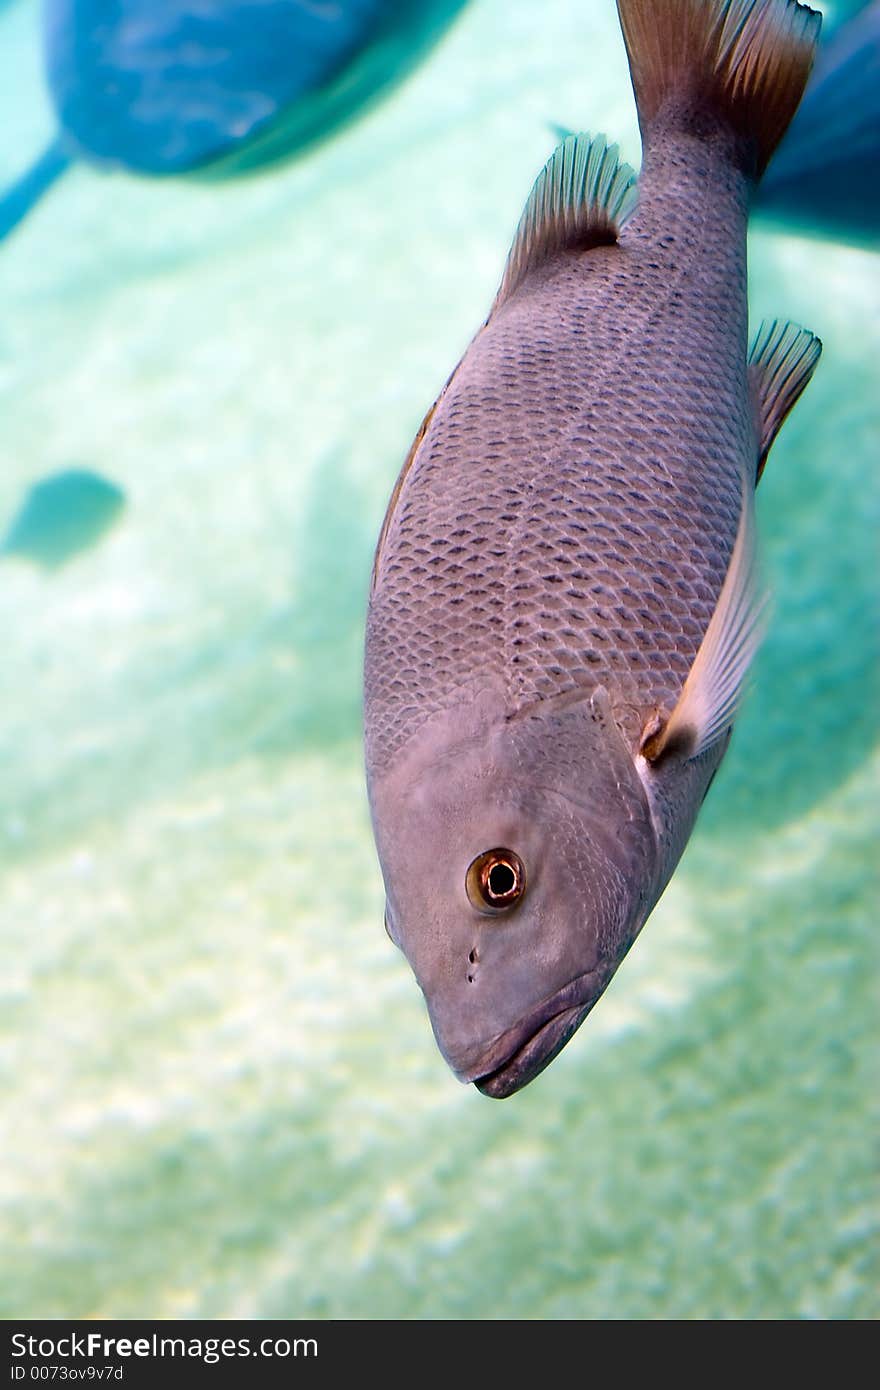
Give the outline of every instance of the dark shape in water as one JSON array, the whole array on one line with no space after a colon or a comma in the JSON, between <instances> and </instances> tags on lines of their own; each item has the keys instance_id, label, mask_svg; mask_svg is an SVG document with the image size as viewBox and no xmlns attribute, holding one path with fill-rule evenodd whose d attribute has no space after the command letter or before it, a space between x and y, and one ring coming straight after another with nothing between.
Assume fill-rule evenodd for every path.
<instances>
[{"instance_id":1,"label":"dark shape in water","mask_svg":"<svg viewBox=\"0 0 880 1390\"><path fill-rule=\"evenodd\" d=\"M849 22L871 4L873 0L825 0L822 6L823 13L822 26L822 37L824 41L828 42L841 26Z\"/></svg>"},{"instance_id":2,"label":"dark shape in water","mask_svg":"<svg viewBox=\"0 0 880 1390\"><path fill-rule=\"evenodd\" d=\"M288 157L339 126L382 90L404 75L462 7L464 0L208 0L48 0L45 12L46 73L62 133L0 203L0 238L13 228L75 158L157 177L196 173L226 177L260 168Z\"/></svg>"},{"instance_id":3,"label":"dark shape in water","mask_svg":"<svg viewBox=\"0 0 880 1390\"><path fill-rule=\"evenodd\" d=\"M829 42L821 47L805 97L760 189L756 210L806 230L880 249L880 0L875 0L839 27Z\"/></svg>"},{"instance_id":4,"label":"dark shape in water","mask_svg":"<svg viewBox=\"0 0 880 1390\"><path fill-rule=\"evenodd\" d=\"M53 475L35 484L28 493L0 545L0 556L19 556L30 560L46 569L58 568L86 549L94 545L115 521L125 504L125 493L112 482L88 470L70 469Z\"/></svg>"}]
</instances>

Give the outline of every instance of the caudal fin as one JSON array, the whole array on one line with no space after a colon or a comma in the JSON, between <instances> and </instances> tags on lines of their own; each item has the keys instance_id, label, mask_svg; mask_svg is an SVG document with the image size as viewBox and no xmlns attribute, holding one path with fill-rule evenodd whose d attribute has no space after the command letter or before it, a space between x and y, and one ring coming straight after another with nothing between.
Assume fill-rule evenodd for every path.
<instances>
[{"instance_id":1,"label":"caudal fin","mask_svg":"<svg viewBox=\"0 0 880 1390\"><path fill-rule=\"evenodd\" d=\"M792 0L617 0L642 131L646 132L662 111L673 106L709 108L728 122L754 148L755 174L760 177L796 110L808 78L821 23L821 15Z\"/></svg>"}]
</instances>

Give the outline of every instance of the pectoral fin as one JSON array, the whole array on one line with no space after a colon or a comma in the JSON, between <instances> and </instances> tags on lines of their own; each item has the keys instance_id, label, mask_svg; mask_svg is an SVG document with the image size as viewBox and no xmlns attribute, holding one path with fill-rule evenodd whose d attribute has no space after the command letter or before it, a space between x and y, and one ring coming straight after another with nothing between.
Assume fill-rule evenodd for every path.
<instances>
[{"instance_id":1,"label":"pectoral fin","mask_svg":"<svg viewBox=\"0 0 880 1390\"><path fill-rule=\"evenodd\" d=\"M812 333L790 322L776 320L762 322L749 354L749 374L758 414L760 431L760 454L755 482L761 477L769 451L786 417L795 404L811 378L822 351L821 341Z\"/></svg>"},{"instance_id":2,"label":"pectoral fin","mask_svg":"<svg viewBox=\"0 0 880 1390\"><path fill-rule=\"evenodd\" d=\"M644 732L640 752L652 764L668 751L676 750L688 760L696 758L723 736L733 722L742 694L746 675L762 634L761 616L766 603L757 583L755 546L754 499L750 484L744 484L738 532L719 600L678 701L668 719L651 721Z\"/></svg>"}]
</instances>

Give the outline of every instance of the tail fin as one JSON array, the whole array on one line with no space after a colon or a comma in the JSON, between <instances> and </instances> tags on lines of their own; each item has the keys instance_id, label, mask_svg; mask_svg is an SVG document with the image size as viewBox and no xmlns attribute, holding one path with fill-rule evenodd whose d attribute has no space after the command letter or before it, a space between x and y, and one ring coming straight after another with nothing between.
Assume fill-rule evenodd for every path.
<instances>
[{"instance_id":1,"label":"tail fin","mask_svg":"<svg viewBox=\"0 0 880 1390\"><path fill-rule=\"evenodd\" d=\"M755 146L757 177L762 174L796 110L808 78L821 23L821 16L795 0L617 0L643 133L667 102L677 99L712 107Z\"/></svg>"}]
</instances>

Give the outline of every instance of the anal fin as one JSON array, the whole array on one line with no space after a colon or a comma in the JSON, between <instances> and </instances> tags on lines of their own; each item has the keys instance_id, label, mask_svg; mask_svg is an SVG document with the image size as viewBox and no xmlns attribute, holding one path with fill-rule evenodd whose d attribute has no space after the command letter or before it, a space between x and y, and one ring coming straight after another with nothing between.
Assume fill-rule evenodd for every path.
<instances>
[{"instance_id":1,"label":"anal fin","mask_svg":"<svg viewBox=\"0 0 880 1390\"><path fill-rule=\"evenodd\" d=\"M715 609L680 696L668 720L653 720L644 731L640 752L649 762L656 763L665 752L674 750L690 761L717 742L730 727L741 699L748 668L760 642L765 601L757 582L753 491L750 484L744 481L739 527L724 583Z\"/></svg>"},{"instance_id":2,"label":"anal fin","mask_svg":"<svg viewBox=\"0 0 880 1390\"><path fill-rule=\"evenodd\" d=\"M761 477L769 451L786 417L811 379L822 350L821 341L811 332L787 321L763 321L751 347L748 371L758 413L760 433L760 453L755 482Z\"/></svg>"}]
</instances>

